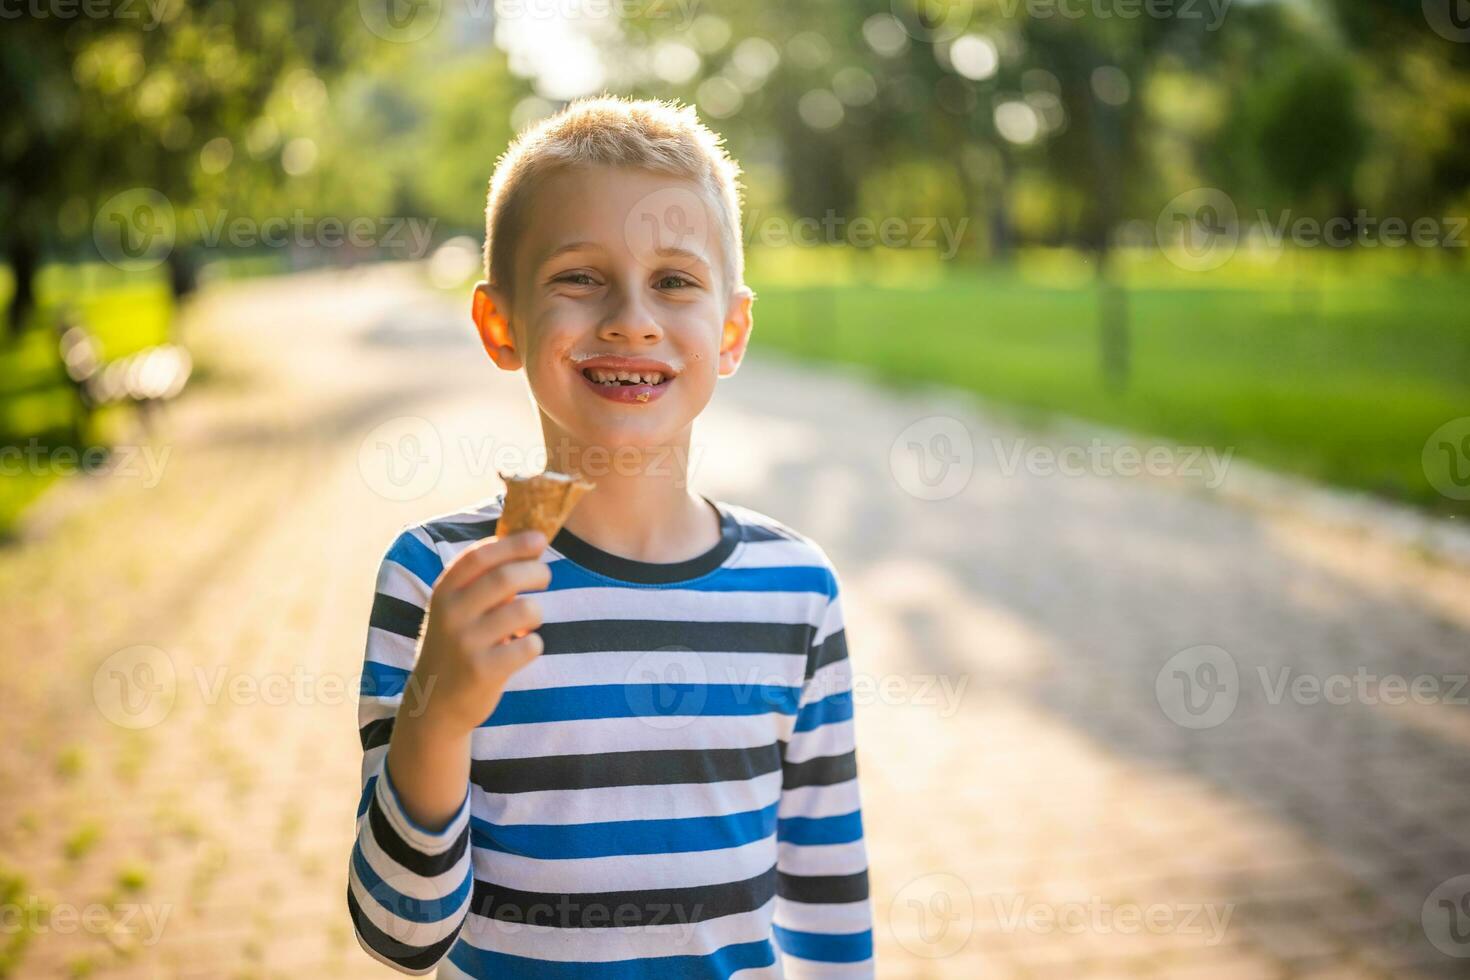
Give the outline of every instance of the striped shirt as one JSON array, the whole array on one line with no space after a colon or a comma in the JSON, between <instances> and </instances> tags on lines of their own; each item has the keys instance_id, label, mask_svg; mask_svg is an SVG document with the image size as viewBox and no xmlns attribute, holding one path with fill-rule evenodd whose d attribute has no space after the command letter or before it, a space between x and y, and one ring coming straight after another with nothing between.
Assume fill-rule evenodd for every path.
<instances>
[{"instance_id":1,"label":"striped shirt","mask_svg":"<svg viewBox=\"0 0 1470 980\"><path fill-rule=\"evenodd\" d=\"M348 906L359 941L372 956L402 971L451 977L644 978L864 977L873 975L871 912L854 749L852 686L837 575L821 546L770 518L740 506L704 499L720 514L721 540L711 550L684 562L650 563L615 556L562 529L547 548L551 584L542 593L544 653L512 677L498 706L473 734L470 781L461 808L441 831L417 826L402 807L384 767L394 717L409 679L433 584L458 553L494 533L503 495L401 530L381 561L368 631L359 713L364 754L356 839L349 868Z\"/></svg>"}]
</instances>

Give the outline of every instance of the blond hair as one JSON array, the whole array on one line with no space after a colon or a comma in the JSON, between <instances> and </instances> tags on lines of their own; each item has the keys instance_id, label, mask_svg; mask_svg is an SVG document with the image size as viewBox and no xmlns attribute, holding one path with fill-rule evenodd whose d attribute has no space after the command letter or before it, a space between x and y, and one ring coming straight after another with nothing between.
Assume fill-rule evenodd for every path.
<instances>
[{"instance_id":1,"label":"blond hair","mask_svg":"<svg viewBox=\"0 0 1470 980\"><path fill-rule=\"evenodd\" d=\"M672 101L636 100L605 94L579 99L520 133L497 161L487 197L484 261L486 279L509 294L513 283L514 244L524 226L526 205L537 183L550 174L568 167L591 164L636 168L692 181L705 190L716 206L727 294L743 281L743 244L741 236L740 167L725 150L723 137L703 125L693 107Z\"/></svg>"}]
</instances>

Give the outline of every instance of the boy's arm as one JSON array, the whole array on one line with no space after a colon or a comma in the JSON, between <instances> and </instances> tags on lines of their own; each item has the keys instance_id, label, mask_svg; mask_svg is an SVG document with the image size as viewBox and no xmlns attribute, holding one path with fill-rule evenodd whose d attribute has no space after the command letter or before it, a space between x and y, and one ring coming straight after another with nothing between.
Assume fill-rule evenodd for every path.
<instances>
[{"instance_id":1,"label":"boy's arm","mask_svg":"<svg viewBox=\"0 0 1470 980\"><path fill-rule=\"evenodd\" d=\"M834 576L832 593L808 654L807 673L793 734L785 750L782 795L778 815L778 895L775 914L775 934L786 977L872 977L874 969L866 852L863 837L855 757L851 669L837 584Z\"/></svg>"},{"instance_id":2,"label":"boy's arm","mask_svg":"<svg viewBox=\"0 0 1470 980\"><path fill-rule=\"evenodd\" d=\"M367 640L359 706L359 730L364 753L356 838L349 869L348 906L360 944L375 958L405 973L428 973L445 956L455 940L468 911L473 882L469 841L469 802L467 778L461 803L442 826L428 828L412 819L405 810L398 789L387 775L386 760L397 714L410 687L418 640L435 581L444 567L430 540L418 529L404 529L389 548L379 568Z\"/></svg>"}]
</instances>

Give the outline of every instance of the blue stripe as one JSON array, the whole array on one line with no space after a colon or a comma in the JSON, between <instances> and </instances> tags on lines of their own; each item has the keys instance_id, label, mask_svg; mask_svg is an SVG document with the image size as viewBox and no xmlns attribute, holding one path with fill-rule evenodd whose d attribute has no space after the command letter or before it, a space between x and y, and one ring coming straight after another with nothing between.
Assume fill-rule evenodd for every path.
<instances>
[{"instance_id":1,"label":"blue stripe","mask_svg":"<svg viewBox=\"0 0 1470 980\"><path fill-rule=\"evenodd\" d=\"M449 961L468 975L479 977L514 977L535 980L644 980L649 977L657 977L661 980L708 980L712 978L727 978L741 970L771 967L775 962L776 954L771 942L764 940L726 946L706 955L686 955L597 962L571 962L534 959L481 949L461 940L450 950Z\"/></svg>"},{"instance_id":2,"label":"blue stripe","mask_svg":"<svg viewBox=\"0 0 1470 980\"><path fill-rule=\"evenodd\" d=\"M777 834L780 842L806 846L843 844L860 840L863 834L860 811L856 810L846 814L819 818L796 817L779 819Z\"/></svg>"},{"instance_id":3,"label":"blue stripe","mask_svg":"<svg viewBox=\"0 0 1470 980\"><path fill-rule=\"evenodd\" d=\"M860 962L872 958L872 930L846 934L826 934L803 932L786 929L778 925L773 927L776 939L783 952L804 960L824 962Z\"/></svg>"},{"instance_id":4,"label":"blue stripe","mask_svg":"<svg viewBox=\"0 0 1470 980\"><path fill-rule=\"evenodd\" d=\"M471 841L476 847L543 860L591 858L619 855L666 854L716 850L741 846L770 836L776 831L776 803L764 809L710 817L632 820L560 825L498 825L476 818L471 819Z\"/></svg>"},{"instance_id":5,"label":"blue stripe","mask_svg":"<svg viewBox=\"0 0 1470 980\"><path fill-rule=\"evenodd\" d=\"M357 817L360 818L366 814L369 807L372 796L375 790L377 780L378 776L374 775L368 778L363 788L357 810Z\"/></svg>"},{"instance_id":6,"label":"blue stripe","mask_svg":"<svg viewBox=\"0 0 1470 980\"><path fill-rule=\"evenodd\" d=\"M853 704L851 691L843 691L829 696L819 701L808 704L800 709L795 726L795 732L805 732L829 724L850 720L853 716Z\"/></svg>"},{"instance_id":7,"label":"blue stripe","mask_svg":"<svg viewBox=\"0 0 1470 980\"><path fill-rule=\"evenodd\" d=\"M353 850L353 867L359 881L376 903L398 918L417 923L430 923L442 921L457 912L468 895L473 883L471 869L467 867L464 879L455 891L438 899L413 898L400 893L380 877L369 864L358 841ZM408 872L404 872L405 879L418 878Z\"/></svg>"},{"instance_id":8,"label":"blue stripe","mask_svg":"<svg viewBox=\"0 0 1470 980\"><path fill-rule=\"evenodd\" d=\"M367 659L360 681L360 696L391 697L402 695L411 671Z\"/></svg>"},{"instance_id":9,"label":"blue stripe","mask_svg":"<svg viewBox=\"0 0 1470 980\"><path fill-rule=\"evenodd\" d=\"M800 687L768 685L715 685L660 683L656 684L605 684L506 692L482 727L574 720L645 717L732 716L760 715L773 711L788 715L795 713L800 693Z\"/></svg>"},{"instance_id":10,"label":"blue stripe","mask_svg":"<svg viewBox=\"0 0 1470 980\"><path fill-rule=\"evenodd\" d=\"M411 572L426 585L432 587L444 568L442 561L436 551L430 548L409 531L403 531L393 543L386 556L387 560L393 561Z\"/></svg>"},{"instance_id":11,"label":"blue stripe","mask_svg":"<svg viewBox=\"0 0 1470 980\"><path fill-rule=\"evenodd\" d=\"M675 587L681 590L713 592L789 592L812 593L831 597L836 589L834 575L829 568L821 566L773 566L749 568L726 568L692 582L680 583ZM559 559L550 562L551 578L547 591L607 586L611 580L593 573L569 560ZM628 587L625 583L619 582L620 587Z\"/></svg>"}]
</instances>

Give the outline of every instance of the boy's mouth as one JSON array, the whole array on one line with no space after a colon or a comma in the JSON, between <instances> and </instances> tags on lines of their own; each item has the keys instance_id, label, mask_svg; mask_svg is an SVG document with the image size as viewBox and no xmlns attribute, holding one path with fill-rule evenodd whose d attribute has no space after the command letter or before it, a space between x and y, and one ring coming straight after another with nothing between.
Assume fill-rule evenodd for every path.
<instances>
[{"instance_id":1,"label":"boy's mouth","mask_svg":"<svg viewBox=\"0 0 1470 980\"><path fill-rule=\"evenodd\" d=\"M661 371L616 371L598 368L583 368L582 373L588 380L601 385L619 385L626 386L642 384L655 385L662 385L673 377Z\"/></svg>"},{"instance_id":2,"label":"boy's mouth","mask_svg":"<svg viewBox=\"0 0 1470 980\"><path fill-rule=\"evenodd\" d=\"M634 403L647 403L662 395L678 372L666 362L648 358L637 358L607 355L574 357L582 377L597 394L615 401Z\"/></svg>"}]
</instances>

